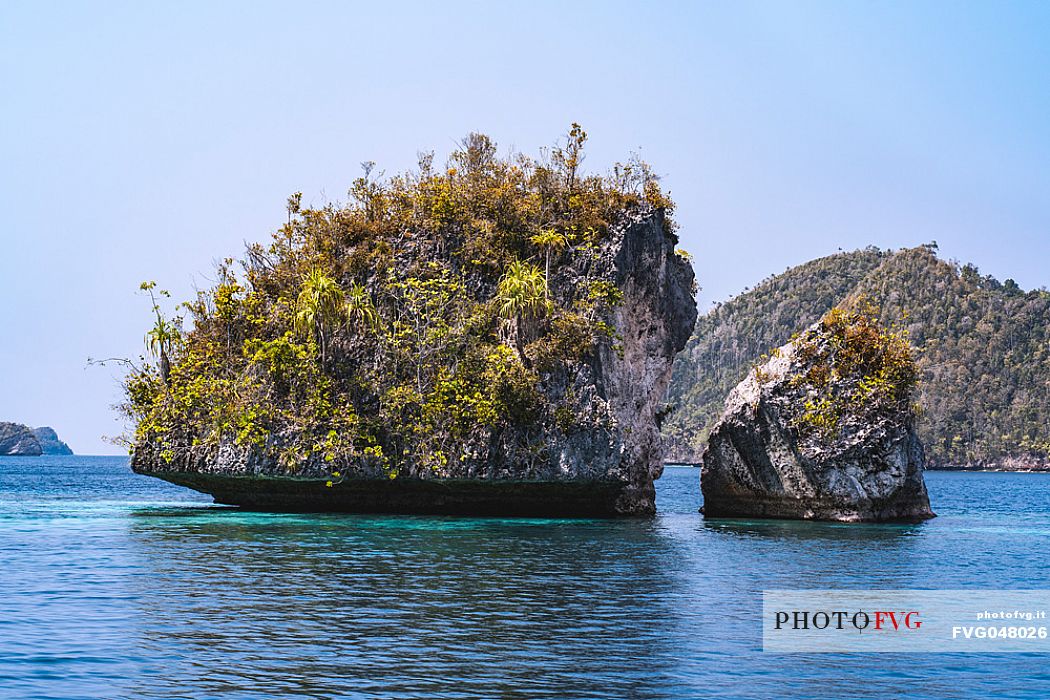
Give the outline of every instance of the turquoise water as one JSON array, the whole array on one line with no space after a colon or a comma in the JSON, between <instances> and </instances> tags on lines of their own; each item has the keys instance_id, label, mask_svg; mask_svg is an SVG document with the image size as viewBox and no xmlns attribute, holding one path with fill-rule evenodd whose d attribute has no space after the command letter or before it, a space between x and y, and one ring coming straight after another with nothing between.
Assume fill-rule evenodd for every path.
<instances>
[{"instance_id":1,"label":"turquoise water","mask_svg":"<svg viewBox=\"0 0 1050 700\"><path fill-rule=\"evenodd\" d=\"M760 593L770 588L1049 588L1050 475L931 473L926 478L938 519L917 526L856 526L778 521L703 521L695 469L670 468L658 485L659 516L651 520L593 521L255 514L211 506L204 496L130 473L123 457L0 458L0 698L476 697L481 698L699 697L728 698L1050 697L1050 669L1043 654L781 655L761 652Z\"/></svg>"}]
</instances>

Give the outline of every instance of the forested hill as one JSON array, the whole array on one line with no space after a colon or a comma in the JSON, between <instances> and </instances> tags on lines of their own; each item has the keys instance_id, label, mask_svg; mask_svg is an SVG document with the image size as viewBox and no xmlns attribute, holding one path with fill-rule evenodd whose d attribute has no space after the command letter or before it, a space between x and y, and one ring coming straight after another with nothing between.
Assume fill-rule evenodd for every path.
<instances>
[{"instance_id":1,"label":"forested hill","mask_svg":"<svg viewBox=\"0 0 1050 700\"><path fill-rule=\"evenodd\" d=\"M962 466L997 468L1050 468L1050 294L1045 290L1024 292L1011 279L1003 283L981 274L973 265L960 266L937 259L933 245L892 252L872 248L825 257L790 269L710 311L698 320L695 334L677 360L668 400L676 408L665 421L664 432L669 442L669 461L696 462L708 431L721 410L726 395L762 353L780 345L838 303L863 294L882 307L884 322L903 321L918 352L921 373L920 400L923 411L919 426L931 466Z\"/></svg>"}]
</instances>

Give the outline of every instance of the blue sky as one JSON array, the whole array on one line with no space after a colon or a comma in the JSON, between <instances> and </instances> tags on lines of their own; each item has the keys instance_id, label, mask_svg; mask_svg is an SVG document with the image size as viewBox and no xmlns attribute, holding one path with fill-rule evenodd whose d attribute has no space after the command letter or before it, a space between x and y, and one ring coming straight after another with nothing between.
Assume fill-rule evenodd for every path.
<instances>
[{"instance_id":1,"label":"blue sky","mask_svg":"<svg viewBox=\"0 0 1050 700\"><path fill-rule=\"evenodd\" d=\"M135 290L143 279L155 279L181 300L208 282L214 260L241 252L245 241L265 240L283 218L285 197L298 189L311 204L340 199L366 159L390 173L411 166L419 149L445 154L469 130L485 131L505 147L532 153L580 121L591 135L586 167L603 170L635 149L654 165L678 203L683 245L695 255L703 309L784 268L844 248L910 246L936 239L942 253L1029 288L1050 285L1050 3L995 2L371 3L18 3L0 3L0 300L0 420L52 425L81 453L118 452L101 438L122 430L109 406L119 400L119 371L85 367L87 358L140 354L150 307Z\"/></svg>"}]
</instances>

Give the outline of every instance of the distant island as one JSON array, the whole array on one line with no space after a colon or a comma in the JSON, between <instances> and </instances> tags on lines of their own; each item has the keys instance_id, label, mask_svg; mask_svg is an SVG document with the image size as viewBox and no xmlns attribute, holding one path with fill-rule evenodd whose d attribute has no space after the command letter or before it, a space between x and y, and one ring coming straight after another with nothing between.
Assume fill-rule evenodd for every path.
<instances>
[{"instance_id":1,"label":"distant island","mask_svg":"<svg viewBox=\"0 0 1050 700\"><path fill-rule=\"evenodd\" d=\"M7 422L0 422L0 456L73 455L72 451L66 443L60 440L56 432L53 428L45 426L34 429L22 424Z\"/></svg>"},{"instance_id":2,"label":"distant island","mask_svg":"<svg viewBox=\"0 0 1050 700\"><path fill-rule=\"evenodd\" d=\"M1050 471L1050 292L1044 289L1024 291L1011 279L1002 282L980 273L977 267L938 259L936 243L897 251L870 248L828 256L787 270L702 315L686 349L677 357L668 396L671 411L663 426L671 463L696 463L728 395L764 353L787 342L842 301L863 296L881 308L883 322L902 322L917 353L920 413L916 428L926 448L928 468Z\"/></svg>"}]
</instances>

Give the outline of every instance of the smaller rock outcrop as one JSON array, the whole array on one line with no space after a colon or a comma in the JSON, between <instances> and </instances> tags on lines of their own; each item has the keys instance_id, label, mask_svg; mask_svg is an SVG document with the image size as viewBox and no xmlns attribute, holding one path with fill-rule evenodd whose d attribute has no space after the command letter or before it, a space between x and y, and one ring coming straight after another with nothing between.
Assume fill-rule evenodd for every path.
<instances>
[{"instance_id":1,"label":"smaller rock outcrop","mask_svg":"<svg viewBox=\"0 0 1050 700\"><path fill-rule=\"evenodd\" d=\"M48 455L74 455L70 446L59 438L56 431L53 428L46 426L36 428L32 431L39 443L43 454Z\"/></svg>"},{"instance_id":2,"label":"smaller rock outcrop","mask_svg":"<svg viewBox=\"0 0 1050 700\"><path fill-rule=\"evenodd\" d=\"M916 412L912 399L918 374L904 332L880 328L875 310L855 311L833 309L828 315L756 366L728 397L723 415L714 427L702 455L701 483L705 516L808 519L852 522L919 521L934 517L923 478L924 452L914 427Z\"/></svg>"},{"instance_id":3,"label":"smaller rock outcrop","mask_svg":"<svg viewBox=\"0 0 1050 700\"><path fill-rule=\"evenodd\" d=\"M6 422L0 422L0 456L37 456L42 454L42 448L37 438L29 427L21 424Z\"/></svg>"}]
</instances>

